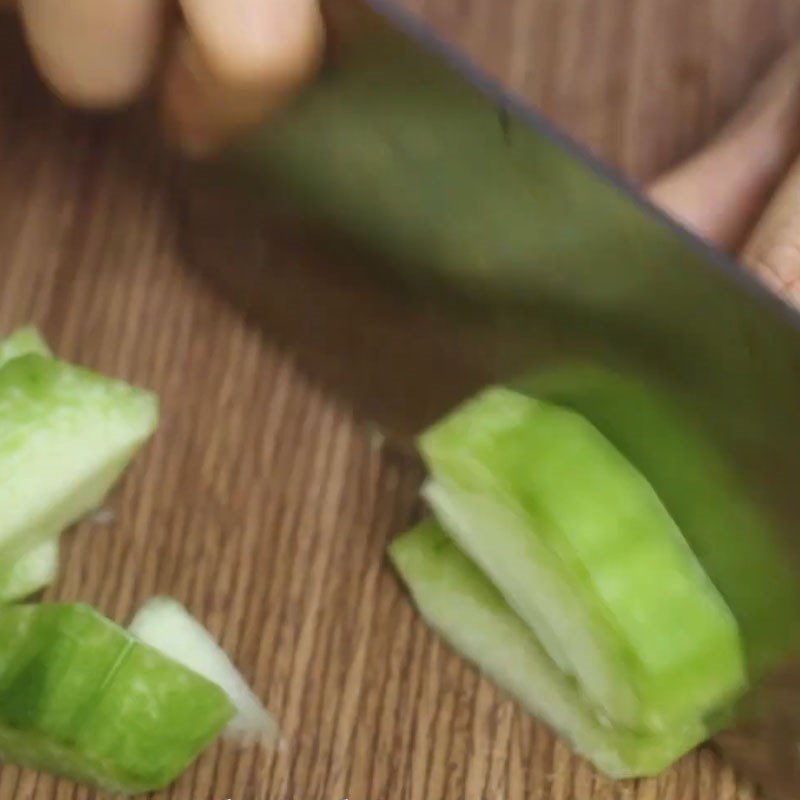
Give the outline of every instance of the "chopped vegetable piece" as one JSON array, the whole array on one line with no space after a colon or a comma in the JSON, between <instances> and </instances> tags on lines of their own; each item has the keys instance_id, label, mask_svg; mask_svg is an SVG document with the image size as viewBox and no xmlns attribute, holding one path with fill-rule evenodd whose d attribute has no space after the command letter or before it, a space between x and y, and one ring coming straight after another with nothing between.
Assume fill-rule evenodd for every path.
<instances>
[{"instance_id":1,"label":"chopped vegetable piece","mask_svg":"<svg viewBox=\"0 0 800 800\"><path fill-rule=\"evenodd\" d=\"M569 408L587 418L652 483L697 558L737 619L746 651L751 679L755 680L780 663L796 645L800 634L800 586L795 578L794 565L772 531L768 519L730 469L729 464L707 434L697 426L678 400L658 384L613 371L590 366L576 366L545 371L523 385L526 391L542 399Z\"/></svg>"},{"instance_id":2,"label":"chopped vegetable piece","mask_svg":"<svg viewBox=\"0 0 800 800\"><path fill-rule=\"evenodd\" d=\"M157 402L153 395L83 369L37 355L24 355L8 362L0 368L0 505L4 510L0 523L0 561L7 562L23 555L53 532L62 530L99 505L135 453L156 428Z\"/></svg>"},{"instance_id":3,"label":"chopped vegetable piece","mask_svg":"<svg viewBox=\"0 0 800 800\"><path fill-rule=\"evenodd\" d=\"M611 776L621 778L656 775L705 738L708 731L698 719L672 731L661 734L638 734L620 731L600 722L573 680L567 677L549 656L533 634L479 569L460 552L436 522L426 521L393 542L390 551L391 558L408 586L423 617L462 655L477 665L488 677L515 697L529 710L569 740L577 751Z\"/></svg>"},{"instance_id":4,"label":"chopped vegetable piece","mask_svg":"<svg viewBox=\"0 0 800 800\"><path fill-rule=\"evenodd\" d=\"M43 589L55 580L57 574L59 554L59 545L56 537L61 532L55 531L52 536L41 542L9 564L0 564L0 603L6 603L25 598ZM50 355L49 346L34 327L24 327L16 331L0 343L0 367L12 359L29 354Z\"/></svg>"},{"instance_id":5,"label":"chopped vegetable piece","mask_svg":"<svg viewBox=\"0 0 800 800\"><path fill-rule=\"evenodd\" d=\"M54 537L43 541L8 565L0 569L0 604L21 600L42 590L54 582L58 572L60 548L58 538Z\"/></svg>"},{"instance_id":6,"label":"chopped vegetable piece","mask_svg":"<svg viewBox=\"0 0 800 800\"><path fill-rule=\"evenodd\" d=\"M0 720L9 727L24 730L33 729L67 742L73 740L82 723L82 713L96 697L98 690L129 650L130 638L120 634L119 628L86 605L44 605L34 607L30 636L35 650L17 668L12 681L0 694ZM14 611L1 611L5 614L13 617Z\"/></svg>"},{"instance_id":7,"label":"chopped vegetable piece","mask_svg":"<svg viewBox=\"0 0 800 800\"><path fill-rule=\"evenodd\" d=\"M50 356L51 352L46 342L39 332L33 327L24 327L17 330L4 340L0 342L0 366L13 359L28 354L38 354L44 356Z\"/></svg>"},{"instance_id":8,"label":"chopped vegetable piece","mask_svg":"<svg viewBox=\"0 0 800 800\"><path fill-rule=\"evenodd\" d=\"M275 741L279 738L279 731L275 721L249 687L247 683L211 635L181 604L169 598L159 597L150 600L138 611L129 629L132 634L147 644L202 675L222 688L232 700L238 712L227 728L228 733L239 739L265 739Z\"/></svg>"},{"instance_id":9,"label":"chopped vegetable piece","mask_svg":"<svg viewBox=\"0 0 800 800\"><path fill-rule=\"evenodd\" d=\"M228 697L219 687L148 647L140 645L132 648L104 689L97 703L86 714L76 741L77 749L97 763L115 763L116 782L132 791L147 791L167 786L182 773L203 750L213 742L236 713Z\"/></svg>"},{"instance_id":10,"label":"chopped vegetable piece","mask_svg":"<svg viewBox=\"0 0 800 800\"><path fill-rule=\"evenodd\" d=\"M13 613L6 613L8 609L0 609L0 676L0 693L4 693L14 681L20 671L35 654L40 645L38 637L33 634L37 621L37 606L31 605L14 607Z\"/></svg>"},{"instance_id":11,"label":"chopped vegetable piece","mask_svg":"<svg viewBox=\"0 0 800 800\"><path fill-rule=\"evenodd\" d=\"M445 528L488 576L541 641L561 669L575 677L588 700L615 725L642 732L667 731L734 701L746 687L744 658L736 620L698 562L651 486L592 425L572 411L558 408L507 389L489 389L424 434L420 447L433 476L425 494Z\"/></svg>"},{"instance_id":12,"label":"chopped vegetable piece","mask_svg":"<svg viewBox=\"0 0 800 800\"><path fill-rule=\"evenodd\" d=\"M151 791L169 785L221 731L235 712L228 698L217 685L145 645L86 605L45 604L0 608L0 750L7 761L89 782L106 790L128 793Z\"/></svg>"}]
</instances>

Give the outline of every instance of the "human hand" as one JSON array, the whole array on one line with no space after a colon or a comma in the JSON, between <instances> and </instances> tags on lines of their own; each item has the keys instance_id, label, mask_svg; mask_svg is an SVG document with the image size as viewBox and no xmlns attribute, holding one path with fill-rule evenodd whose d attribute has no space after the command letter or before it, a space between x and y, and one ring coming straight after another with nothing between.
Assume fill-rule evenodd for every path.
<instances>
[{"instance_id":1,"label":"human hand","mask_svg":"<svg viewBox=\"0 0 800 800\"><path fill-rule=\"evenodd\" d=\"M191 156L209 155L279 106L316 72L324 46L323 20L316 0L0 0L0 6L18 8L34 60L46 81L67 103L90 108L113 108L124 105L155 84L168 134ZM800 47L790 50L761 83L749 101L708 147L655 182L649 190L654 201L701 235L727 250L734 250L743 243L800 148ZM783 187L763 222L773 230L792 189ZM764 262L763 225L745 250L745 256ZM775 272L761 265L760 272ZM800 256L796 268L800 280Z\"/></svg>"},{"instance_id":2,"label":"human hand","mask_svg":"<svg viewBox=\"0 0 800 800\"><path fill-rule=\"evenodd\" d=\"M34 61L45 80L59 96L72 105L95 109L111 109L127 104L154 85L159 92L167 134L190 155L203 156L212 153L244 129L255 124L282 103L313 74L320 61L324 42L323 22L317 0L0 0L0 6L15 7L19 12Z\"/></svg>"},{"instance_id":3,"label":"human hand","mask_svg":"<svg viewBox=\"0 0 800 800\"><path fill-rule=\"evenodd\" d=\"M792 303L800 305L800 46L794 46L778 61L735 116L705 148L657 180L648 190L654 202L698 234L725 250L739 253L743 261L766 283Z\"/></svg>"}]
</instances>

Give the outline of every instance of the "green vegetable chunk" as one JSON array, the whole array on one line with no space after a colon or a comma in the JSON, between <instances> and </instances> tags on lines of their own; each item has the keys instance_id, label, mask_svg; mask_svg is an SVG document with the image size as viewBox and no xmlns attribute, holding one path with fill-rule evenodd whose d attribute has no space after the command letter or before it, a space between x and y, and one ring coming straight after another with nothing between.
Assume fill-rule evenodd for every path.
<instances>
[{"instance_id":1,"label":"green vegetable chunk","mask_svg":"<svg viewBox=\"0 0 800 800\"><path fill-rule=\"evenodd\" d=\"M278 742L280 731L274 719L251 689L229 658L212 636L179 602L167 597L153 597L137 613L129 627L129 632L145 643L178 662L197 672L223 688L238 710L226 730L229 736L243 742L252 741Z\"/></svg>"},{"instance_id":2,"label":"green vegetable chunk","mask_svg":"<svg viewBox=\"0 0 800 800\"><path fill-rule=\"evenodd\" d=\"M478 568L460 552L436 522L426 521L393 542L390 551L391 558L410 590L421 614L460 654L474 663L491 679L521 702L527 709L569 740L576 750L612 777L625 778L657 774L705 738L708 732L699 720L662 734L637 734L618 730L602 723L594 713L574 681L567 677L546 652L535 636Z\"/></svg>"},{"instance_id":3,"label":"green vegetable chunk","mask_svg":"<svg viewBox=\"0 0 800 800\"><path fill-rule=\"evenodd\" d=\"M43 589L54 581L58 571L59 547L57 537L60 531L54 531L51 538L37 544L10 563L0 563L0 604L22 599ZM16 331L0 343L0 367L15 358L29 354L38 354L46 357L51 355L48 345L36 329L32 327L24 327Z\"/></svg>"},{"instance_id":4,"label":"green vegetable chunk","mask_svg":"<svg viewBox=\"0 0 800 800\"><path fill-rule=\"evenodd\" d=\"M656 383L606 369L588 366L575 366L542 372L525 384L525 389L535 396L580 413L602 432L655 488L697 558L737 619L745 647L751 680L757 680L791 654L800 637L800 588L795 577L794 564L779 542L767 518L717 446L670 392Z\"/></svg>"},{"instance_id":5,"label":"green vegetable chunk","mask_svg":"<svg viewBox=\"0 0 800 800\"><path fill-rule=\"evenodd\" d=\"M0 604L12 602L23 599L40 591L54 582L58 572L60 549L58 538L52 537L38 544L6 566L0 567Z\"/></svg>"},{"instance_id":6,"label":"green vegetable chunk","mask_svg":"<svg viewBox=\"0 0 800 800\"><path fill-rule=\"evenodd\" d=\"M4 510L0 520L0 563L9 563L99 506L133 456L154 430L157 422L157 402L153 395L81 368L38 355L31 354L12 359L0 368L0 506Z\"/></svg>"},{"instance_id":7,"label":"green vegetable chunk","mask_svg":"<svg viewBox=\"0 0 800 800\"><path fill-rule=\"evenodd\" d=\"M453 413L421 438L421 451L433 476L425 494L444 527L484 572L533 631L562 671L574 678L598 715L623 728L641 732L670 731L710 714L738 697L747 684L738 624L648 482L592 425L575 413L506 389L490 389Z\"/></svg>"},{"instance_id":8,"label":"green vegetable chunk","mask_svg":"<svg viewBox=\"0 0 800 800\"><path fill-rule=\"evenodd\" d=\"M46 342L39 332L33 327L28 326L17 330L0 343L0 366L13 359L27 354L38 354L44 356L51 356L51 352Z\"/></svg>"},{"instance_id":9,"label":"green vegetable chunk","mask_svg":"<svg viewBox=\"0 0 800 800\"><path fill-rule=\"evenodd\" d=\"M0 608L0 747L4 760L91 783L110 792L136 793L160 789L172 782L218 735L234 714L232 702L218 686L142 643L86 605L43 604Z\"/></svg>"}]
</instances>

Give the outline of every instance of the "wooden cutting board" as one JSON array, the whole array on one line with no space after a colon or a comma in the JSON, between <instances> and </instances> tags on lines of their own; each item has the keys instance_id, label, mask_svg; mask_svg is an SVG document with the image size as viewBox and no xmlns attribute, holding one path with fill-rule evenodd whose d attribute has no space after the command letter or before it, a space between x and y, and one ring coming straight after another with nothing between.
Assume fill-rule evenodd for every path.
<instances>
[{"instance_id":1,"label":"wooden cutting board","mask_svg":"<svg viewBox=\"0 0 800 800\"><path fill-rule=\"evenodd\" d=\"M348 412L301 372L293 360L198 277L180 245L183 201L174 163L124 120L73 116L48 98L14 59L9 38L3 37L0 82L0 328L32 321L41 326L60 355L152 388L163 398L163 424L157 437L126 479L103 518L85 523L66 537L61 578L49 597L92 602L123 623L148 596L164 592L180 599L215 632L280 720L288 742L281 752L221 748L206 755L164 798L183 800L744 800L753 796L709 750L691 755L658 780L616 785L602 778L451 653L422 626L384 559L385 544L414 517L416 476L369 441ZM432 0L415 6L512 84L532 97L583 140L637 179L647 179L697 146L734 106L768 60L800 29L800 6L793 0ZM0 800L95 798L87 789L4 766L0 772Z\"/></svg>"}]
</instances>

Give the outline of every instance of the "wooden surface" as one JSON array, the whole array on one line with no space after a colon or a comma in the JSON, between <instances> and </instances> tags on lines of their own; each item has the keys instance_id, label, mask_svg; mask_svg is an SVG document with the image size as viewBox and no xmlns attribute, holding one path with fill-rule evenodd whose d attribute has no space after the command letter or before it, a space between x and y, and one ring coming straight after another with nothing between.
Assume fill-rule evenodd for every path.
<instances>
[{"instance_id":1,"label":"wooden surface","mask_svg":"<svg viewBox=\"0 0 800 800\"><path fill-rule=\"evenodd\" d=\"M116 120L90 120L68 114L19 79L6 46L0 85L0 325L4 331L29 320L41 326L60 354L155 389L164 398L161 432L113 498L114 520L85 523L67 537L61 578L51 597L88 600L122 622L154 592L179 597L215 632L282 723L288 743L281 752L223 748L207 755L165 797L190 800L744 800L753 796L709 750L691 755L660 779L616 786L600 777L451 653L421 625L383 557L388 540L414 517L416 476L372 445L348 412L308 380L291 359L197 278L179 246L182 200L171 161ZM603 155L640 180L646 179L696 146L735 104L756 74L800 26L800 7L792 0L430 0L421 10ZM0 772L0 800L90 798L95 794L6 766Z\"/></svg>"}]
</instances>

